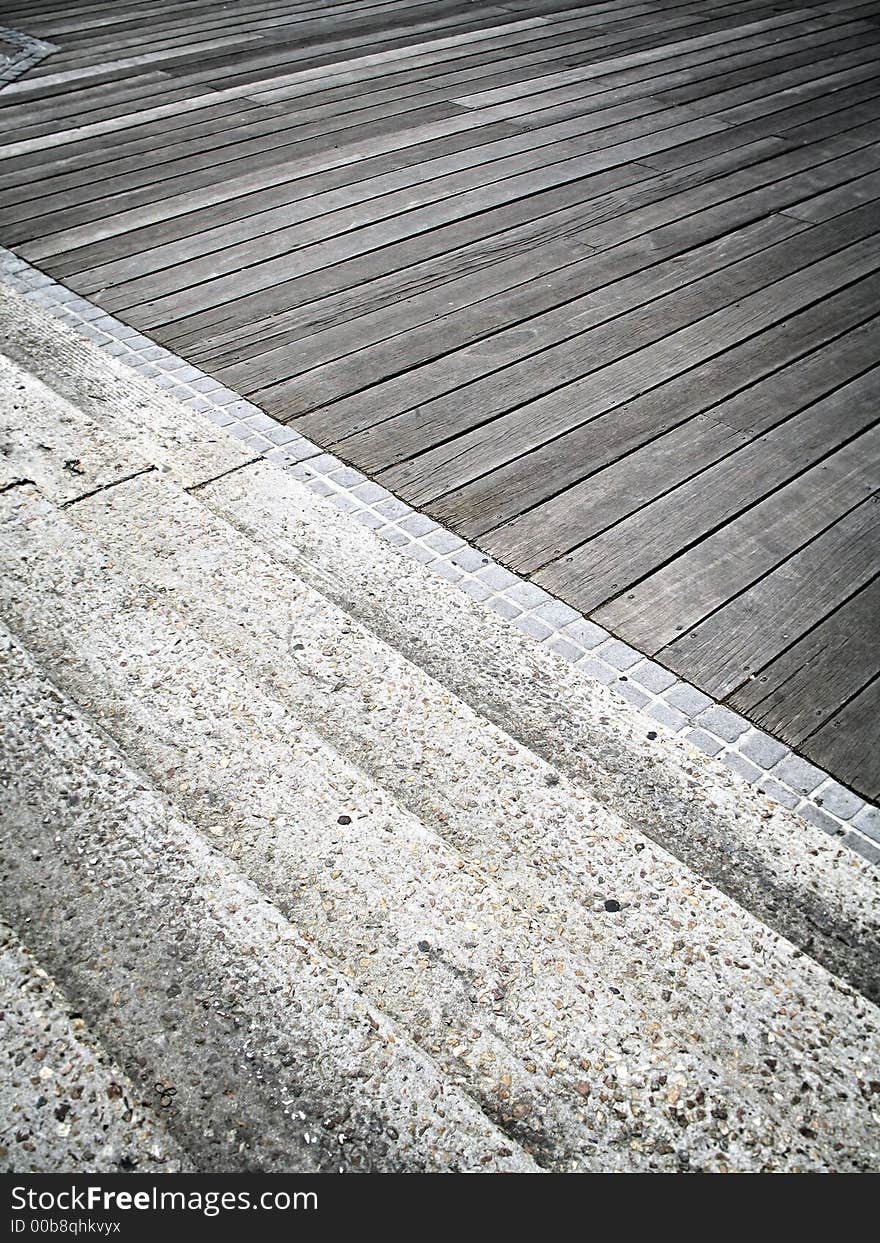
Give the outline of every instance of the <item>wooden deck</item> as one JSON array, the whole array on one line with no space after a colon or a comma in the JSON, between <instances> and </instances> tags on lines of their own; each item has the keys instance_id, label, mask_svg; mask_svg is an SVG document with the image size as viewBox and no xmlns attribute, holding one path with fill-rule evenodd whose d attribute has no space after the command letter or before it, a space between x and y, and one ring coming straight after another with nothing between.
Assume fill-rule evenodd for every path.
<instances>
[{"instance_id":1,"label":"wooden deck","mask_svg":"<svg viewBox=\"0 0 880 1243\"><path fill-rule=\"evenodd\" d=\"M880 297L880 4L845 0L621 0L568 6L560 0L326 0L30 2L3 4L0 23L57 44L60 50L0 95L0 242L236 389L772 733L864 795L880 795L878 516Z\"/></svg>"}]
</instances>

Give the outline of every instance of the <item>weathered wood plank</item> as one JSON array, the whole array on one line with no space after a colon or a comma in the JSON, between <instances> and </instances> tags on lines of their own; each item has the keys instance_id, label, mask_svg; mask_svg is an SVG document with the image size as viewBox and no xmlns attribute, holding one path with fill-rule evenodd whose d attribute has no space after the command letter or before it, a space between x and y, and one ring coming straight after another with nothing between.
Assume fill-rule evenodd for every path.
<instances>
[{"instance_id":1,"label":"weathered wood plank","mask_svg":"<svg viewBox=\"0 0 880 1243\"><path fill-rule=\"evenodd\" d=\"M819 535L872 493L876 487L877 457L865 457L863 446L858 442L843 449L697 544L614 601L593 612L596 619L653 656L783 562L791 553Z\"/></svg>"},{"instance_id":2,"label":"weathered wood plank","mask_svg":"<svg viewBox=\"0 0 880 1243\"><path fill-rule=\"evenodd\" d=\"M180 284L215 278L219 271L235 272L315 243L444 200L531 173L537 192L544 181L555 184L578 179L559 166L595 149L599 143L592 130L617 129L621 122L643 117L646 126L652 125L657 106L650 101L597 112L590 126L581 126L591 137L564 132L567 136L558 138L546 130L504 138L421 164L412 165L364 183L363 179L323 196L299 197L285 184L253 205L253 212L227 225L213 223L218 213L211 212L211 226L181 239L91 268L77 282L84 291L113 288L120 305L135 305L175 293ZM525 184L513 181L509 197ZM462 199L465 215L469 201Z\"/></svg>"},{"instance_id":3,"label":"weathered wood plank","mask_svg":"<svg viewBox=\"0 0 880 1243\"><path fill-rule=\"evenodd\" d=\"M717 123L690 122L615 143L612 139L647 126L639 122L625 122L594 135L584 146L586 152L453 196L352 230L325 242L316 239L310 247L304 246L237 271L231 271L202 282L197 291L183 290L151 299L142 290L134 304L139 306L138 322L148 327L169 323L205 307L219 306L234 299L244 309L248 296L268 292L267 299L273 303L279 285L315 268L331 266L345 259L472 215L481 213L556 186L582 181L586 176L637 160L659 142L671 145L686 141L704 125ZM111 292L100 301L111 310L132 305L124 291L120 297Z\"/></svg>"},{"instance_id":4,"label":"weathered wood plank","mask_svg":"<svg viewBox=\"0 0 880 1243\"><path fill-rule=\"evenodd\" d=\"M649 248L633 244L626 258L608 252L571 263L557 282L549 282L537 290L527 285L490 305L481 302L467 318L453 311L451 325L427 315L424 328L396 338L371 355L364 347L341 360L267 390L263 396L282 395L288 412L329 406L334 399L391 375L407 371L430 351L440 354L461 343L463 332L470 321L472 343L464 347L481 362L486 375L475 395L484 418L505 411L546 390L549 370L560 383L578 377L588 357L579 338L585 333L730 262L731 258L760 249L763 241L789 236L793 231L777 218L757 222L730 242L713 242L678 257L685 247L651 266L650 259L659 257ZM456 387L449 401L469 401L473 391ZM496 316L514 325L489 337L489 329L501 327ZM602 347L596 344L592 362L601 365ZM435 425L441 438L451 430L451 424ZM258 382L263 369L257 361L250 367ZM476 327L481 320L486 342L480 345ZM628 331L632 321L628 320L621 330Z\"/></svg>"},{"instance_id":5,"label":"weathered wood plank","mask_svg":"<svg viewBox=\"0 0 880 1243\"><path fill-rule=\"evenodd\" d=\"M687 298L670 297L592 330L589 354L575 340L543 355L540 375L532 365L495 375L485 397L497 414L472 430L460 393L454 402L443 398L443 413L432 411L427 431L411 425L395 452L398 461L416 451L417 457L379 473L395 485L404 484L408 493L424 504L534 449L763 328L780 321L787 314L854 281L878 266L877 245L869 238L823 260L816 257L834 243L837 221L820 238L819 227L740 262L689 286ZM871 232L871 223L863 218L848 227ZM477 399L477 384L463 401ZM809 267L800 266L810 257L817 259ZM423 449L427 437L433 445Z\"/></svg>"},{"instance_id":6,"label":"weathered wood plank","mask_svg":"<svg viewBox=\"0 0 880 1243\"><path fill-rule=\"evenodd\" d=\"M571 235L593 248L615 247L600 263L596 286L586 278L582 293L647 265L645 247L659 259L719 237L782 206L792 205L876 165L876 152L812 167L817 155L804 147L720 176L745 158L734 150L704 163L700 172L686 172L684 184L669 175L596 200L559 221ZM358 359L359 392L353 397L342 397L345 381L340 379L335 404L328 406L325 392L314 402L301 378L286 386L282 370L271 393L248 384L248 390L269 403L276 417L290 420L297 406L317 406L296 425L306 433L338 445L352 438L345 451L362 456L367 469L381 469L399 460L398 449L416 452L428 441L423 431L408 449L398 435L415 416L407 413L447 394L456 401L453 391L535 351L530 337L524 337L516 325L527 315L516 304L498 309L486 301L478 324L470 325L453 315L434 322L430 335L408 333L404 358L393 354L379 364L385 370L369 377L382 385L363 389L363 379L372 365L365 351ZM210 328L206 316L189 321L193 334ZM186 324L174 327L170 338L187 342ZM491 349L470 347L494 332ZM336 288L353 283L334 269ZM390 433L391 455L384 448L385 433ZM756 146L756 154L768 155L767 147ZM514 330L506 339L498 330ZM634 247L639 262L632 266ZM605 265L610 258L611 276Z\"/></svg>"},{"instance_id":7,"label":"weathered wood plank","mask_svg":"<svg viewBox=\"0 0 880 1243\"><path fill-rule=\"evenodd\" d=\"M709 693L722 699L825 618L839 604L875 576L878 556L878 506L876 496L872 496L754 585L658 653L660 661L685 676L694 676ZM867 433L862 451L875 463L880 437Z\"/></svg>"},{"instance_id":8,"label":"weathered wood plank","mask_svg":"<svg viewBox=\"0 0 880 1243\"><path fill-rule=\"evenodd\" d=\"M481 544L510 567L527 574L547 564L703 468L724 451L724 444L736 445L796 412L800 403L816 400L861 372L867 359L880 355L880 320L863 321L879 303L880 276L874 276L802 311L782 323L622 406L525 459L550 499L534 505L537 490L522 479L522 513L482 534ZM704 411L709 415L697 430L691 426ZM644 449L641 464L633 459Z\"/></svg>"},{"instance_id":9,"label":"weathered wood plank","mask_svg":"<svg viewBox=\"0 0 880 1243\"><path fill-rule=\"evenodd\" d=\"M11 0L5 19L60 43L60 51L0 97L0 240L360 467L683 673L866 793L878 789L876 603L877 396L880 199L880 32L874 0L831 0L815 6L760 0L610 0L586 6L549 0L245 0L226 11L200 0L144 0Z\"/></svg>"},{"instance_id":10,"label":"weathered wood plank","mask_svg":"<svg viewBox=\"0 0 880 1243\"><path fill-rule=\"evenodd\" d=\"M880 674L880 646L876 640L880 615L880 579L875 578L800 640L752 677L730 697L730 704L767 730L797 746L818 729L866 685Z\"/></svg>"},{"instance_id":11,"label":"weathered wood plank","mask_svg":"<svg viewBox=\"0 0 880 1243\"><path fill-rule=\"evenodd\" d=\"M586 541L558 562L549 563L542 576L562 585L577 578L579 601L590 611L621 593L719 527L727 523L870 427L875 421L880 389L877 374L869 373L854 380L781 422L778 426L730 452L715 463L617 521L610 511L606 528L595 534L586 528ZM663 459L650 471L651 485L659 490L670 480L663 478ZM717 434L724 446L737 429L725 424ZM803 388L793 396L795 407L809 400ZM632 481L638 488L638 473Z\"/></svg>"},{"instance_id":12,"label":"weathered wood plank","mask_svg":"<svg viewBox=\"0 0 880 1243\"><path fill-rule=\"evenodd\" d=\"M871 799L876 800L880 793L880 679L876 678L802 745L803 752L815 762L839 775L840 779Z\"/></svg>"}]
</instances>

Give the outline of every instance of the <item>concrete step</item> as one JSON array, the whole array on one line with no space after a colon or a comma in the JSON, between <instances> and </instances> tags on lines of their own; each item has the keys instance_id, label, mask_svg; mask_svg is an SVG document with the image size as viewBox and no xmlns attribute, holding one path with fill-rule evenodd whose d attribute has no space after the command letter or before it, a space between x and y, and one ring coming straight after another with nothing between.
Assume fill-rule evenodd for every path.
<instances>
[{"instance_id":1,"label":"concrete step","mask_svg":"<svg viewBox=\"0 0 880 1243\"><path fill-rule=\"evenodd\" d=\"M880 975L875 948L880 938L880 875L854 853L737 778L724 767L631 709L612 693L464 596L328 505L319 506L306 487L262 461L198 488L198 498L384 641L434 677L463 702L576 783L600 805L614 808L621 818L875 1001L880 1000Z\"/></svg>"},{"instance_id":2,"label":"concrete step","mask_svg":"<svg viewBox=\"0 0 880 1243\"><path fill-rule=\"evenodd\" d=\"M77 1005L103 1046L145 1094L155 1096L166 1125L197 1170L532 1170L535 1165L379 1011L371 1006L315 947L307 933L287 921L225 857L211 850L168 800L156 794L73 702L64 697L6 632L1 636L3 769L0 785L4 847L0 895L5 913Z\"/></svg>"},{"instance_id":3,"label":"concrete step","mask_svg":"<svg viewBox=\"0 0 880 1243\"><path fill-rule=\"evenodd\" d=\"M535 1060L542 1024L567 1028L579 1061L617 1062L625 1048L631 1077L657 1066L661 1051L650 1017L667 1010L664 1032L678 1058L693 1045L693 1032L712 1028L712 1045L689 1062L687 1073L706 1090L749 1096L750 1108L776 1115L782 1079L795 1094L804 1048L779 1035L784 1070L769 1082L761 1072L741 1072L743 1040L754 1043L756 1027L777 1025L780 996L770 1004L762 975L743 980L742 960L763 959L764 969L781 978L792 971L761 944L765 930L706 886L558 772L450 695L442 686L267 557L192 497L149 475L93 496L68 511L71 521L95 538L114 561L160 597L296 718L296 737L312 730L325 754L341 754L393 801L396 815L407 812L435 835L434 853L451 846L461 858L442 852L448 874L460 882L470 874L479 888L461 901L447 887L437 895L446 922L431 931L456 977L480 961L515 979L520 964L552 954L557 974L563 966L589 987L590 1007L575 993L541 998L546 982L540 973L516 986L517 1026L526 1028L516 1068L507 1066L532 1098L536 1089L521 1077L521 1066ZM433 1006L432 1047L451 1058L465 1045L458 1033L468 1024L502 1033L494 1058L505 1061L504 1042L516 1046L515 1028L497 1021L511 1010L506 998L480 1014L450 979L450 1006L440 1011L436 973L421 1004ZM701 907L713 901L714 937L739 953L739 963L683 958L661 933L665 919L689 918L695 893ZM348 958L365 988L376 988L408 966L392 950L408 940L395 926L392 945L365 960L374 971L363 972L355 945ZM583 1029L599 1002L619 1047L586 1043ZM487 905L497 913L458 947L449 932L453 912L470 924ZM411 878L392 861L385 904L391 910L406 900L407 889L394 890L397 878ZM555 1160L576 1158L584 1121L575 1117L575 1134L555 1147ZM359 830L357 837L372 870L385 851ZM406 1023L416 1004L412 993L398 1000L397 1016ZM604 908L616 895L626 910L622 921ZM425 884L431 862L418 858L416 873ZM339 932L326 928L329 944L339 949ZM674 1009L664 1005L671 984L677 996ZM312 925L321 936L320 908ZM543 1070L559 1074L551 1059Z\"/></svg>"},{"instance_id":4,"label":"concrete step","mask_svg":"<svg viewBox=\"0 0 880 1243\"><path fill-rule=\"evenodd\" d=\"M70 476L42 463L44 492L63 504L104 485L99 464L126 451L186 488L196 488L201 501L378 638L438 681L454 696L619 815L805 951L877 1002L880 996L876 949L880 919L880 877L851 851L737 779L723 767L628 709L617 697L443 583L263 460L253 463L237 441L171 399L26 300L9 293L0 298L0 337L3 353L26 373L39 375L108 441L93 463L85 464L73 490ZM35 478L34 453L7 464L6 478ZM124 461L114 477L125 478Z\"/></svg>"},{"instance_id":5,"label":"concrete step","mask_svg":"<svg viewBox=\"0 0 880 1243\"><path fill-rule=\"evenodd\" d=\"M556 1168L632 1168L634 1142L650 1164L677 1159L677 1104L655 1090L660 1077L682 1076L696 1105L688 1139L689 1158L710 1169L720 1151L740 1168L752 1164L758 1135L766 1153L789 1151L819 1166L835 1143L847 1150L849 1127L832 1108L819 1146L799 1140L787 1103L801 1088L814 1025L836 998L807 959L800 960L754 921L564 781L548 785L549 770L495 730L443 705L444 693L413 668L398 670L402 701L412 703L372 745L391 747L379 764L390 767L411 716L423 732L447 738L458 724L471 756L437 756L420 774L453 840L446 841L328 743L304 716L271 697L241 667L273 653L237 643L234 662L204 641L160 596L155 582L137 582L119 573L126 538L150 529L158 548L187 547L194 582L205 566L191 523L201 505L178 492L190 529L174 524L175 492L150 475L109 490L130 513L98 508L107 545L98 549L36 492L23 487L6 493L0 549L10 622L62 686L214 843L365 992L417 1038L499 1123ZM619 1116L581 1098L584 1067L608 1067L614 1089L639 1102L638 1113ZM494 807L455 806L454 775L468 768L475 779L492 783ZM713 1117L736 1099L746 1139L734 1148ZM678 934L697 912L717 944L700 954ZM774 1052L781 1065L769 1076L762 1062L741 1067L745 1043ZM363 675L388 681L390 657L379 651ZM235 532L231 540L207 552L215 565L234 561ZM809 1118L829 1091L826 1065L816 1079ZM292 624L321 607L314 598L287 614ZM865 1022L866 1005L853 994L853 1032ZM860 1070L858 1043L847 1039L851 1076ZM793 1021L784 1019L802 993L811 999ZM604 909L610 894L624 907L620 916ZM781 982L775 994L764 986L768 971ZM516 812L526 802L530 813L521 829ZM148 495L135 504L131 492L142 486ZM340 704L349 718L364 706ZM88 523L87 500L75 512Z\"/></svg>"},{"instance_id":6,"label":"concrete step","mask_svg":"<svg viewBox=\"0 0 880 1243\"><path fill-rule=\"evenodd\" d=\"M600 695L568 698L570 671L494 618L429 579L276 470L234 463L213 483L223 444L198 461L198 420L170 438L166 398L110 404L104 378L73 385L47 368L48 385L31 374L50 330L25 316L24 347L14 325L0 380L17 421L1 515L7 622L63 690L128 758L157 797L171 797L213 855L239 871L278 915L308 929L313 946L413 1047L421 1042L436 1072L525 1161L527 1149L544 1168L862 1168L874 1150L866 1071L877 1045L877 1012L869 1003L647 837L608 777L587 781L564 746L552 764L526 739L519 710L500 715L496 685L533 686L539 707L553 697L550 737L585 731L645 751L637 717ZM764 828L753 796L717 780L714 766L664 740L650 755L654 787L639 794L658 807L709 809L751 841ZM872 928L872 869L818 836L813 891L849 932ZM87 375L97 361L81 343L64 360ZM487 662L472 678L459 670L467 661ZM253 490L255 521L237 479ZM147 429L127 430L139 412ZM436 636L456 642L438 654Z\"/></svg>"},{"instance_id":7,"label":"concrete step","mask_svg":"<svg viewBox=\"0 0 880 1243\"><path fill-rule=\"evenodd\" d=\"M4 1071L0 1088L0 1163L5 1170L33 1173L101 1173L105 1172L172 1173L192 1170L188 1158L167 1130L161 1117L163 1106L151 1083L139 1088L105 1052L71 1001L21 943L9 926L0 921L0 1007L3 1017L0 1048Z\"/></svg>"}]
</instances>

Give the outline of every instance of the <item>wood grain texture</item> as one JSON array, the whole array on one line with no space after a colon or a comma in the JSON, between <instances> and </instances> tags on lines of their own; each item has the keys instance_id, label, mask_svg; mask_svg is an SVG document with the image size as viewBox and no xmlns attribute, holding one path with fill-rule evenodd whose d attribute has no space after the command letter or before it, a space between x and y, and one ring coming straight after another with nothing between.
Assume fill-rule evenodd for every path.
<instances>
[{"instance_id":1,"label":"wood grain texture","mask_svg":"<svg viewBox=\"0 0 880 1243\"><path fill-rule=\"evenodd\" d=\"M221 9L207 1L11 0L3 19L60 49L0 95L0 242L198 366L662 662L868 795L877 795L877 414L880 403L880 27L875 0L703 0L609 0L585 6L545 0L247 0Z\"/></svg>"}]
</instances>

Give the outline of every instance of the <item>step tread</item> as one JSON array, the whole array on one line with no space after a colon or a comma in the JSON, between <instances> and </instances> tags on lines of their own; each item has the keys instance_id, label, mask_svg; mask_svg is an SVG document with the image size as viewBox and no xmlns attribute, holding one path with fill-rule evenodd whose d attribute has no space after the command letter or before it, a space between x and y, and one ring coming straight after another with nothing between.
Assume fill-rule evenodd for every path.
<instances>
[{"instance_id":1,"label":"step tread","mask_svg":"<svg viewBox=\"0 0 880 1243\"><path fill-rule=\"evenodd\" d=\"M4 1124L0 1130L0 1146L5 1167L27 1173L84 1172L188 1173L192 1167L185 1153L167 1131L147 1092L137 1087L113 1059L106 1054L70 1000L15 936L11 928L0 920L0 1008L3 1018L0 1052L4 1066L2 1095Z\"/></svg>"},{"instance_id":2,"label":"step tread","mask_svg":"<svg viewBox=\"0 0 880 1243\"><path fill-rule=\"evenodd\" d=\"M880 876L867 862L674 735L657 729L631 706L356 523L270 463L260 461L197 490L199 499L356 620L537 756L571 778L596 802L610 809L756 915L877 1001L880 991L875 950L880 938Z\"/></svg>"},{"instance_id":3,"label":"step tread","mask_svg":"<svg viewBox=\"0 0 880 1243\"><path fill-rule=\"evenodd\" d=\"M538 1136L546 1159L588 1164L599 1150L607 1169L635 1141L651 1156L674 1139L674 1108L650 1089L658 1068L682 1075L706 1100L738 1100L751 1134L761 1134L769 1152L793 1151L821 1168L826 1142L849 1148L850 1126L828 1100L827 1132L816 1145L797 1140L787 1105L779 1106L776 1096L798 1100L803 1079L800 1059L820 1053L815 1038L830 1012L839 1026L838 1060L857 1071L872 1008L737 907L576 790L537 781L547 769L510 744L494 779L504 816L477 815L463 857L417 821L229 661L194 634L155 587L124 578L114 561L32 489L4 497L3 558L12 623L62 684L143 768L151 781L168 790L280 909L298 913L320 946L407 1027L422 1027L428 1046L479 1098L487 1061L515 1090L513 1110L539 1107L547 1137ZM577 1105L580 1066L625 1061L628 1088L639 1095L639 1122L631 1127ZM125 486L146 491L153 504L132 510L133 520L197 549L192 533L174 529L169 494L150 476ZM740 1069L741 1043L764 1043L771 1033L784 1066L769 1078L761 1066ZM708 1169L720 1143L712 1113L700 1108L702 1128L691 1126L690 1151ZM539 1072L559 1075L551 1093L530 1086L526 1072L530 1054ZM530 804L525 826L508 788L518 766L525 771L520 801ZM724 953L696 954L681 928L724 945ZM626 914L613 921L603 906L616 893ZM93 509L111 525L121 516L101 500ZM747 1167L756 1155L743 1151L735 1161ZM664 1006L662 994L671 984L675 1002ZM826 1093L816 1078L814 1108ZM775 992L766 990L766 973L778 980ZM181 496L182 508L197 511L197 503ZM341 808L352 824L336 824ZM183 738L185 751L166 740Z\"/></svg>"},{"instance_id":4,"label":"step tread","mask_svg":"<svg viewBox=\"0 0 880 1243\"><path fill-rule=\"evenodd\" d=\"M159 388L24 297L17 296L0 281L0 350L7 360L51 389L56 395L101 428L108 440L113 438L150 465L167 473L187 487L213 479L254 459L240 442L163 392Z\"/></svg>"},{"instance_id":5,"label":"step tread","mask_svg":"<svg viewBox=\"0 0 880 1243\"><path fill-rule=\"evenodd\" d=\"M11 923L27 930L29 948L48 964L110 1053L147 1084L161 1083L172 1103L167 1120L199 1170L467 1169L528 1170L535 1166L394 1024L367 1003L301 932L280 914L228 861L213 850L44 676L14 638L2 636L4 733L3 830L6 842L2 900Z\"/></svg>"}]
</instances>

